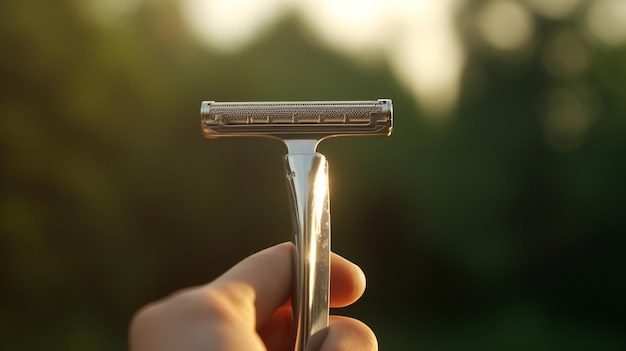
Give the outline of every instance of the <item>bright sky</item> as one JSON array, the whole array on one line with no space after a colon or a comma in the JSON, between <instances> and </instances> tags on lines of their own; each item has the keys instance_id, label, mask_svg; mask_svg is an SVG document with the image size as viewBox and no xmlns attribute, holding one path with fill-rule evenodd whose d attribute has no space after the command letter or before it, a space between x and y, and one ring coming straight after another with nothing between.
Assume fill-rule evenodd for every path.
<instances>
[{"instance_id":1,"label":"bright sky","mask_svg":"<svg viewBox=\"0 0 626 351\"><path fill-rule=\"evenodd\" d=\"M329 48L359 61L385 60L392 68L394 76L415 98L421 111L432 117L445 116L454 109L458 99L460 78L464 70L466 53L455 22L458 11L468 0L180 0L183 14L191 30L217 50L234 53L242 50L258 36L287 15L296 15ZM546 67L553 75L562 77L580 74L587 66L592 48L581 41L580 33L589 34L595 45L611 47L626 44L626 0L494 0L481 2L472 17L464 20L486 46L509 57L515 57L533 47L537 17L567 21L574 25L549 37L543 54ZM90 0L81 3L85 12L98 22L123 21L142 0Z\"/></svg>"},{"instance_id":2,"label":"bright sky","mask_svg":"<svg viewBox=\"0 0 626 351\"><path fill-rule=\"evenodd\" d=\"M432 115L442 115L454 108L457 98L459 81L464 62L464 56L457 36L453 28L453 17L460 0L301 0L184 0L183 13L187 16L190 27L215 48L228 52L235 52L242 49L264 30L289 13L294 13L330 48L359 60L381 58L389 62L398 80L419 100L421 108Z\"/></svg>"}]
</instances>

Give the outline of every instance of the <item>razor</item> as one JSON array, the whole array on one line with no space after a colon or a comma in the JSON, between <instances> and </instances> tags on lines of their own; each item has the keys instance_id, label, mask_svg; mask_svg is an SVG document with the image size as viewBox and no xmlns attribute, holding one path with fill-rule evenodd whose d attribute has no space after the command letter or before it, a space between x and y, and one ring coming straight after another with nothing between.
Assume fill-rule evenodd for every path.
<instances>
[{"instance_id":1,"label":"razor","mask_svg":"<svg viewBox=\"0 0 626 351\"><path fill-rule=\"evenodd\" d=\"M390 136L393 125L393 115L392 100L380 99L376 101L268 102L226 102L204 101L201 106L201 123L203 135L208 138L252 136L273 138L283 141L289 150L284 159L284 166L292 212L293 236L295 246L294 263L294 286L292 300L292 346L295 351L313 350L323 338L329 319L330 265L330 211L328 173L328 163L325 157L315 151L319 142L327 138L339 136L364 136L371 135Z\"/></svg>"}]
</instances>

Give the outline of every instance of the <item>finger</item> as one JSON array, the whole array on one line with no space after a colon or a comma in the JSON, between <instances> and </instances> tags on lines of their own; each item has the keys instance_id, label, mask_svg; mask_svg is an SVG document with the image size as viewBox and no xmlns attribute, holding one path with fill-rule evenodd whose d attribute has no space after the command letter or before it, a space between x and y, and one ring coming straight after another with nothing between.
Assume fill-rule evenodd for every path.
<instances>
[{"instance_id":1,"label":"finger","mask_svg":"<svg viewBox=\"0 0 626 351\"><path fill-rule=\"evenodd\" d=\"M290 304L278 308L267 322L256 331L269 351L289 351L291 343L291 334L292 312Z\"/></svg>"},{"instance_id":2,"label":"finger","mask_svg":"<svg viewBox=\"0 0 626 351\"><path fill-rule=\"evenodd\" d=\"M231 295L240 298L240 304L242 308L249 306L250 300L254 301L257 326L263 325L271 317L275 310L286 303L290 297L292 287L293 243L283 243L264 250L246 258L212 283L206 286L214 289L216 288L239 292ZM337 254L331 253L331 279L330 306L335 307L344 307L356 301L362 294L365 288L365 277L360 268ZM244 290L249 291L249 294L243 294ZM237 304L236 298L233 303Z\"/></svg>"},{"instance_id":3,"label":"finger","mask_svg":"<svg viewBox=\"0 0 626 351\"><path fill-rule=\"evenodd\" d=\"M329 326L318 350L323 351L361 350L366 351L373 351L378 350L378 343L375 335L369 327L360 321L348 317L336 316L330 316ZM291 346L290 332L291 310L287 305L278 310L270 319L267 325L258 332L269 351L289 351Z\"/></svg>"},{"instance_id":4,"label":"finger","mask_svg":"<svg viewBox=\"0 0 626 351\"><path fill-rule=\"evenodd\" d=\"M234 310L229 302L230 294L215 290L209 292L210 297L199 288L193 288L178 292L165 299L151 304L141 309L133 318L130 328L130 350L135 351L214 350L260 350L264 349L262 342L250 326L253 321L249 322L242 318L241 314ZM253 319L253 314L248 314L248 319Z\"/></svg>"},{"instance_id":5,"label":"finger","mask_svg":"<svg viewBox=\"0 0 626 351\"><path fill-rule=\"evenodd\" d=\"M364 291L366 286L366 282L365 275L359 267L346 259L338 255L333 253L331 257L330 301L330 307L344 307L350 305L360 298Z\"/></svg>"},{"instance_id":6,"label":"finger","mask_svg":"<svg viewBox=\"0 0 626 351\"><path fill-rule=\"evenodd\" d=\"M242 299L253 299L258 326L264 324L277 308L284 304L290 297L292 278L292 257L293 245L289 243L282 243L259 252L245 259L207 286L212 289L236 286L247 286L252 294L241 295ZM247 306L249 301L241 300L241 306Z\"/></svg>"},{"instance_id":7,"label":"finger","mask_svg":"<svg viewBox=\"0 0 626 351\"><path fill-rule=\"evenodd\" d=\"M375 335L369 327L360 321L348 317L336 316L331 316L328 331L319 351L336 351L351 350L374 351L378 351L378 343Z\"/></svg>"},{"instance_id":8,"label":"finger","mask_svg":"<svg viewBox=\"0 0 626 351\"><path fill-rule=\"evenodd\" d=\"M331 294L330 299L331 307L344 307L354 302L363 294L365 287L365 276L359 267L339 255L332 253L331 260ZM267 348L267 350L274 351L289 350L291 342L292 314L291 303L290 301L278 308L265 324L260 326L257 331Z\"/></svg>"}]
</instances>

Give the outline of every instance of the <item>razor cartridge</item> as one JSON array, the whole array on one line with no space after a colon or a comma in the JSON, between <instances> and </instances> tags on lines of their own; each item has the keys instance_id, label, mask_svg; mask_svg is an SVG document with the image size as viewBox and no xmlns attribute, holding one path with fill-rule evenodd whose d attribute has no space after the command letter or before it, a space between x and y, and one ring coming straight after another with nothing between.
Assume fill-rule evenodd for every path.
<instances>
[{"instance_id":1,"label":"razor cartridge","mask_svg":"<svg viewBox=\"0 0 626 351\"><path fill-rule=\"evenodd\" d=\"M204 101L201 106L202 130L205 137L212 138L227 136L259 136L270 137L284 140L293 139L310 139L321 140L330 136L355 135L390 135L392 128L392 100L382 99L377 101L302 102L224 102Z\"/></svg>"}]
</instances>

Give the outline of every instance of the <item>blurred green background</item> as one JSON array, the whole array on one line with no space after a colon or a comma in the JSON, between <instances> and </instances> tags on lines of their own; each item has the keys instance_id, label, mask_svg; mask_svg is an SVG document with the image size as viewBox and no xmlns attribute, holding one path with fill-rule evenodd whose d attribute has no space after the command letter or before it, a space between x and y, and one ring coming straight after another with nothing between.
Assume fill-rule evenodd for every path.
<instances>
[{"instance_id":1,"label":"blurred green background","mask_svg":"<svg viewBox=\"0 0 626 351\"><path fill-rule=\"evenodd\" d=\"M260 139L204 140L200 132L199 113L200 101L394 99L395 131L391 138L347 138L325 141L319 149L330 161L334 250L360 265L368 277L368 291L354 306L334 312L362 318L378 335L381 350L625 350L625 324L626 164L626 38L624 1L454 1L453 26L462 60L457 60L458 94L438 105L410 85L421 77L403 76L388 52L361 60L357 49L347 53L329 44L298 14L296 1L268 1L267 6L292 6L248 42L235 49L212 44L194 32L179 0L0 1L0 280L0 348L7 350L110 350L126 348L128 322L137 308L181 288L208 282L245 256L290 238L290 219L282 168L283 145L275 141ZM446 73L446 57L434 57ZM342 1L356 9L359 2ZM374 32L390 29L371 25Z\"/></svg>"}]
</instances>

